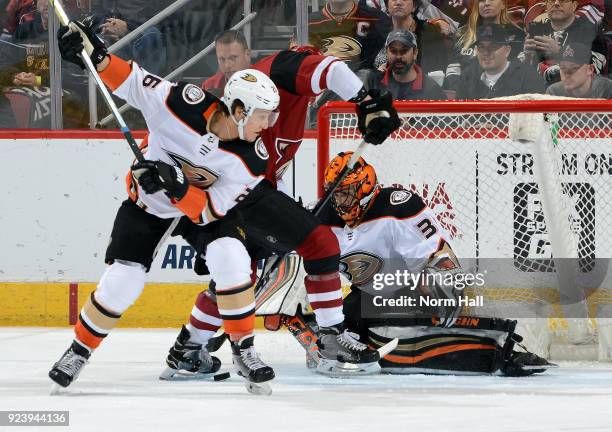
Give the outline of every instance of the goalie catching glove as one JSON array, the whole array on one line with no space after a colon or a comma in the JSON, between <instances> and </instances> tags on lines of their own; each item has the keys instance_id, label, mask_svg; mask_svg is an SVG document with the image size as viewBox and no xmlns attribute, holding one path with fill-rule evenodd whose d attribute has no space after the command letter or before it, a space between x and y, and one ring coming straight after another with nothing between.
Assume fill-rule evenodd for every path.
<instances>
[{"instance_id":1,"label":"goalie catching glove","mask_svg":"<svg viewBox=\"0 0 612 432\"><path fill-rule=\"evenodd\" d=\"M131 167L132 172L141 187L148 195L163 190L168 197L179 201L186 195L189 187L189 182L182 170L179 167L173 166L161 161L153 161L148 160L137 163Z\"/></svg>"},{"instance_id":2,"label":"goalie catching glove","mask_svg":"<svg viewBox=\"0 0 612 432\"><path fill-rule=\"evenodd\" d=\"M358 127L365 141L370 144L378 145L383 143L401 124L398 114L393 105L393 100L391 95L388 91L381 94L379 90L370 90L368 93L371 99L363 101L357 104Z\"/></svg>"},{"instance_id":3,"label":"goalie catching glove","mask_svg":"<svg viewBox=\"0 0 612 432\"><path fill-rule=\"evenodd\" d=\"M57 34L58 44L59 50L63 59L78 66L85 70L85 65L81 57L81 53L84 48L95 67L104 60L108 55L107 49L104 42L96 35L92 19L88 18L82 22L74 21L67 26L61 26Z\"/></svg>"}]
</instances>

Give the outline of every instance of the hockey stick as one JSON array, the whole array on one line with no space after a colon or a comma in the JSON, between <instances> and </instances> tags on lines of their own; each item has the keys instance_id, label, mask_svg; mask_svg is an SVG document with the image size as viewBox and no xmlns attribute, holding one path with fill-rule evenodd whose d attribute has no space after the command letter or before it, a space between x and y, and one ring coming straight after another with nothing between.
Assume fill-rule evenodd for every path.
<instances>
[{"instance_id":1,"label":"hockey stick","mask_svg":"<svg viewBox=\"0 0 612 432\"><path fill-rule=\"evenodd\" d=\"M100 77L97 71L85 49L83 49L80 55L82 60L102 94L105 101L118 123L121 131L128 143L137 160L140 162L146 161L130 130L114 102L107 88ZM71 22L68 17L60 1L58 0L49 0L50 5L52 6L58 19L63 26L69 26Z\"/></svg>"},{"instance_id":2,"label":"hockey stick","mask_svg":"<svg viewBox=\"0 0 612 432\"><path fill-rule=\"evenodd\" d=\"M332 185L328 190L325 195L315 206L312 211L314 216L318 216L326 205L330 200L338 186L344 179L350 170L354 168L355 165L365 150L368 143L364 140L362 140L359 145L354 151L353 154L344 168L340 173ZM290 252L286 252L282 255L278 256L276 261L271 266L266 274L262 274L255 287L255 294L259 291L263 285L267 283L270 276L278 267L289 253Z\"/></svg>"}]
</instances>

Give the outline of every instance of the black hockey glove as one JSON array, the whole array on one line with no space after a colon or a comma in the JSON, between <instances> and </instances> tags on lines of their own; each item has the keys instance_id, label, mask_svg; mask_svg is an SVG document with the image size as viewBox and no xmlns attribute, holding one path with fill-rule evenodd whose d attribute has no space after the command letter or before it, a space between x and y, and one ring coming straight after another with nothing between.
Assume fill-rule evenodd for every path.
<instances>
[{"instance_id":1,"label":"black hockey glove","mask_svg":"<svg viewBox=\"0 0 612 432\"><path fill-rule=\"evenodd\" d=\"M179 167L173 166L161 161L151 161L147 160L136 164L131 167L132 172L142 189L148 194L156 193L160 190L164 190L165 194L171 199L180 200L186 195L189 186L189 182L184 173Z\"/></svg>"},{"instance_id":2,"label":"black hockey glove","mask_svg":"<svg viewBox=\"0 0 612 432\"><path fill-rule=\"evenodd\" d=\"M63 59L67 61L75 64L84 69L86 68L80 55L84 48L90 57L95 67L108 56L107 49L104 42L95 34L93 19L88 18L82 22L75 21L71 22L69 26L61 26L57 34L59 50Z\"/></svg>"},{"instance_id":3,"label":"black hockey glove","mask_svg":"<svg viewBox=\"0 0 612 432\"><path fill-rule=\"evenodd\" d=\"M378 145L383 143L389 135L395 131L401 124L398 114L392 104L393 100L391 95L388 91L381 94L378 90L370 90L368 93L372 99L357 104L358 127L366 142L371 144Z\"/></svg>"}]
</instances>

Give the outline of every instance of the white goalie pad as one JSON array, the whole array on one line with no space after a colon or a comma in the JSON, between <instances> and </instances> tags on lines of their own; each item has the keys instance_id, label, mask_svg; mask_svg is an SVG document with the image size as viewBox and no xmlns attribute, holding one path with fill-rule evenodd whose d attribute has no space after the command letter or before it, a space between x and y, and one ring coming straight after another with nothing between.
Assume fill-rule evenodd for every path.
<instances>
[{"instance_id":1,"label":"white goalie pad","mask_svg":"<svg viewBox=\"0 0 612 432\"><path fill-rule=\"evenodd\" d=\"M302 258L295 254L289 254L284 258L282 263L278 267L268 278L265 284L255 293L256 299L256 315L260 316L281 314L291 316L295 315L298 308L301 304L306 304L306 290L303 282L305 275L302 264ZM274 263L280 257L274 256L266 260L262 275L266 275Z\"/></svg>"}]
</instances>

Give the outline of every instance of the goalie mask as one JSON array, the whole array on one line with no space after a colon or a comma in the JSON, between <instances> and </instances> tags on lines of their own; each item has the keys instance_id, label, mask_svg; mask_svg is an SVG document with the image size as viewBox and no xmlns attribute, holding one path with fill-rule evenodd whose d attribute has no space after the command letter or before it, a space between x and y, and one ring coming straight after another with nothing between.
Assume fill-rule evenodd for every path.
<instances>
[{"instance_id":1,"label":"goalie mask","mask_svg":"<svg viewBox=\"0 0 612 432\"><path fill-rule=\"evenodd\" d=\"M332 205L337 213L344 221L348 226L352 227L357 225L378 191L377 178L374 168L366 162L363 158L359 158L354 169L350 170L346 176L336 189L331 198ZM327 193L331 187L351 158L354 152L348 152L344 153L339 153L330 163L325 172L325 178L324 189Z\"/></svg>"},{"instance_id":2,"label":"goalie mask","mask_svg":"<svg viewBox=\"0 0 612 432\"><path fill-rule=\"evenodd\" d=\"M246 69L237 72L232 75L225 86L222 101L226 106L230 112L230 116L238 127L240 139L244 139L244 127L256 109L266 110L272 112L269 122L268 127L272 127L278 117L277 109L280 101L280 96L277 87L269 77L260 71L252 69ZM239 120L234 117L233 111L236 101L240 101L244 107L245 118Z\"/></svg>"}]
</instances>

